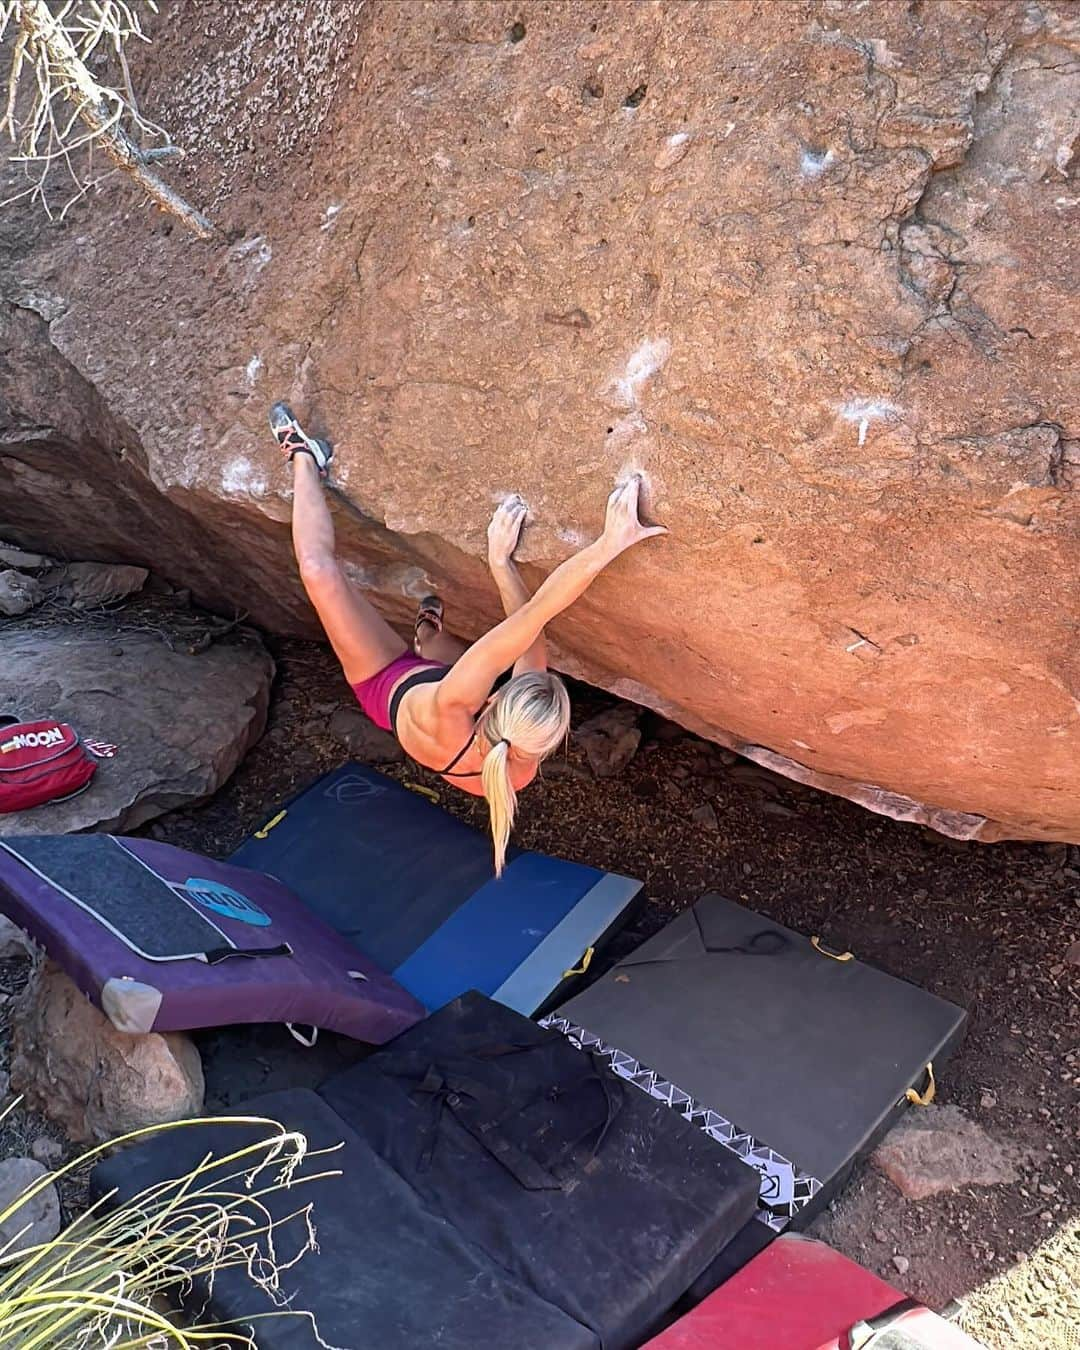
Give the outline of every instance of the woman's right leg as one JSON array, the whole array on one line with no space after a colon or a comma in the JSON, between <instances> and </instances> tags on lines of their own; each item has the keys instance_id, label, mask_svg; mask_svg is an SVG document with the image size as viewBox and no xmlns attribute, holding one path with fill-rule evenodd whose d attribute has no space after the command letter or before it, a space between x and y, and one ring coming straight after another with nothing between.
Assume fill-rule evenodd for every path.
<instances>
[{"instance_id":1,"label":"woman's right leg","mask_svg":"<svg viewBox=\"0 0 1080 1350\"><path fill-rule=\"evenodd\" d=\"M430 622L421 618L417 624L415 646L416 653L425 659L453 665L467 649L468 644Z\"/></svg>"},{"instance_id":2,"label":"woman's right leg","mask_svg":"<svg viewBox=\"0 0 1080 1350\"><path fill-rule=\"evenodd\" d=\"M293 457L294 492L292 522L293 543L302 583L338 658L349 684L357 684L373 676L408 650L404 642L346 576L335 554L334 528L317 466L310 456L299 452Z\"/></svg>"}]
</instances>

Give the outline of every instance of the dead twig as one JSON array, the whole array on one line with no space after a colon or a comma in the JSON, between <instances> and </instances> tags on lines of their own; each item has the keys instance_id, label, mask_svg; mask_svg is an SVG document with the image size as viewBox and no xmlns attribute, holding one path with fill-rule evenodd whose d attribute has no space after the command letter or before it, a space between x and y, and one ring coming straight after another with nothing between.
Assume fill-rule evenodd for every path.
<instances>
[{"instance_id":1,"label":"dead twig","mask_svg":"<svg viewBox=\"0 0 1080 1350\"><path fill-rule=\"evenodd\" d=\"M77 189L60 216L107 175L92 177L77 169L72 155L99 147L115 167L136 182L148 197L201 239L213 237L211 222L175 191L150 167L154 163L183 156L162 128L145 118L137 107L124 47L127 40L145 40L134 4L124 0L65 0L55 12L45 0L0 0L0 39L13 19L19 28L12 49L4 114L0 124L18 148L14 160L41 169L32 185L0 205L29 196L38 198L47 214L53 216L44 190L52 168L62 164ZM119 67L122 90L97 82L87 63L101 46L110 49ZM22 83L32 82L29 110L21 118L17 111ZM159 139L165 144L146 148L132 137ZM143 0L154 11L154 0Z\"/></svg>"}]
</instances>

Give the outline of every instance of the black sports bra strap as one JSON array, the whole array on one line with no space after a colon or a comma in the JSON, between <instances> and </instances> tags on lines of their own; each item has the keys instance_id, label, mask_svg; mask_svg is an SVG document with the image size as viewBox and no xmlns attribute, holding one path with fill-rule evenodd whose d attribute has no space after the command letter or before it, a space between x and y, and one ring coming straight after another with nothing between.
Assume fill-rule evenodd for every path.
<instances>
[{"instance_id":1,"label":"black sports bra strap","mask_svg":"<svg viewBox=\"0 0 1080 1350\"><path fill-rule=\"evenodd\" d=\"M468 777L479 776L477 772L473 772L458 774L453 774L450 772L461 760L470 749L475 741L476 734L475 729L472 735L462 748L451 760L445 769L438 771L442 776L461 777Z\"/></svg>"}]
</instances>

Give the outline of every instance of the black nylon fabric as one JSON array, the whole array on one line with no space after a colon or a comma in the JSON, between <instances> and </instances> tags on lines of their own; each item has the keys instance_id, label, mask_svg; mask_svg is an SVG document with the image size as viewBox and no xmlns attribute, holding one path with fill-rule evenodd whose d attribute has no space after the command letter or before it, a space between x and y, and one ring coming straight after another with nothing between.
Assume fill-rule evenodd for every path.
<instances>
[{"instance_id":1,"label":"black nylon fabric","mask_svg":"<svg viewBox=\"0 0 1080 1350\"><path fill-rule=\"evenodd\" d=\"M661 1103L622 1081L564 1039L474 992L455 1000L362 1063L331 1079L319 1090L325 1100L419 1196L426 1206L501 1265L508 1275L594 1332L604 1350L623 1350L638 1344L754 1212L758 1174ZM496 1344L478 1336L476 1346Z\"/></svg>"}]
</instances>

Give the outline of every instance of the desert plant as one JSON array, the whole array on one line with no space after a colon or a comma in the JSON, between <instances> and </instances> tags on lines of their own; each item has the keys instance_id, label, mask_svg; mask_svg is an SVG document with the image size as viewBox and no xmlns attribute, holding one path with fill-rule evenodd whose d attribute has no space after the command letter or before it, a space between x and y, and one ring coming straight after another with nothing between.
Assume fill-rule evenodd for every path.
<instances>
[{"instance_id":1,"label":"desert plant","mask_svg":"<svg viewBox=\"0 0 1080 1350\"><path fill-rule=\"evenodd\" d=\"M240 1266L268 1297L267 1316L308 1317L317 1340L322 1343L308 1313L286 1306L280 1276L316 1246L309 1204L275 1220L266 1202L271 1195L335 1173L297 1173L305 1157L312 1158L304 1135L256 1117L215 1118L214 1123L243 1129L245 1140L226 1156L209 1156L182 1176L153 1186L113 1208L114 1196L103 1197L74 1220L54 1240L14 1252L12 1243L0 1251L0 1345L13 1350L196 1350L255 1346L250 1317L241 1325L208 1324L181 1325L168 1313L168 1299L206 1299L219 1273ZM9 1223L42 1189L92 1162L106 1150L169 1130L186 1130L203 1122L191 1121L139 1130L94 1149L28 1187L7 1209L0 1209L0 1223ZM286 1226L295 1249L285 1255L279 1249Z\"/></svg>"},{"instance_id":2,"label":"desert plant","mask_svg":"<svg viewBox=\"0 0 1080 1350\"><path fill-rule=\"evenodd\" d=\"M133 89L124 47L131 41L147 41L139 19L140 0L53 0L0 0L0 39L12 27L6 109L0 125L17 148L13 159L25 165L30 184L0 206L28 196L38 199L49 216L53 214L46 189L55 168L62 168L71 179L72 191L59 213L61 220L70 207L112 172L123 171L161 208L175 216L201 239L212 235L212 224L164 182L151 166L158 161L182 157L183 149L173 144L167 132L140 114ZM96 79L89 64L100 56L113 60L122 89ZM99 148L113 166L106 173L94 176L92 153ZM146 9L156 13L156 0L141 0Z\"/></svg>"}]
</instances>

